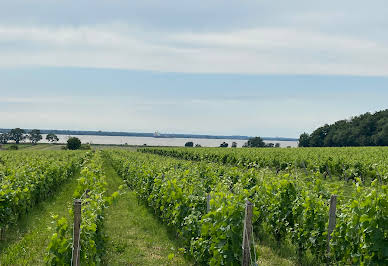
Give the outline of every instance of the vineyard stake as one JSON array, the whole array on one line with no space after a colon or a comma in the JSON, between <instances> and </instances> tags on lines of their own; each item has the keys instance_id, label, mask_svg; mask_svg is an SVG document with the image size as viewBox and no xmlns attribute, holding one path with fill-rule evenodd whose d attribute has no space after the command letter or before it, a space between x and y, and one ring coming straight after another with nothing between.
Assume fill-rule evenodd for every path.
<instances>
[{"instance_id":1,"label":"vineyard stake","mask_svg":"<svg viewBox=\"0 0 388 266\"><path fill-rule=\"evenodd\" d=\"M376 170L377 176L379 180L380 185L382 185L382 179L380 175L378 170Z\"/></svg>"},{"instance_id":2,"label":"vineyard stake","mask_svg":"<svg viewBox=\"0 0 388 266\"><path fill-rule=\"evenodd\" d=\"M252 220L253 204L249 201L247 199L246 203L245 212L244 226L243 235L242 256L242 266L248 266L250 265L251 257L250 242L251 244L252 235L251 235L253 231L252 228Z\"/></svg>"},{"instance_id":3,"label":"vineyard stake","mask_svg":"<svg viewBox=\"0 0 388 266\"><path fill-rule=\"evenodd\" d=\"M207 196L207 212L211 211L210 210L210 201L211 197L210 192Z\"/></svg>"},{"instance_id":4,"label":"vineyard stake","mask_svg":"<svg viewBox=\"0 0 388 266\"><path fill-rule=\"evenodd\" d=\"M345 181L348 182L348 178L346 170L344 165L342 164L344 172Z\"/></svg>"},{"instance_id":5,"label":"vineyard stake","mask_svg":"<svg viewBox=\"0 0 388 266\"><path fill-rule=\"evenodd\" d=\"M332 175L330 170L327 164L326 166L326 170L328 173L330 177L330 179L332 179Z\"/></svg>"},{"instance_id":6,"label":"vineyard stake","mask_svg":"<svg viewBox=\"0 0 388 266\"><path fill-rule=\"evenodd\" d=\"M330 251L330 241L332 236L331 235L335 227L336 223L336 211L337 195L331 195L330 201L329 218L328 230L327 241L327 251L328 255Z\"/></svg>"},{"instance_id":7,"label":"vineyard stake","mask_svg":"<svg viewBox=\"0 0 388 266\"><path fill-rule=\"evenodd\" d=\"M306 175L308 175L307 169L306 168L305 163L306 162L302 161L304 170Z\"/></svg>"},{"instance_id":8,"label":"vineyard stake","mask_svg":"<svg viewBox=\"0 0 388 266\"><path fill-rule=\"evenodd\" d=\"M81 214L81 201L80 199L76 199L75 201L74 199L74 218L73 237L73 241L72 262L72 266L79 266L80 264L80 234Z\"/></svg>"}]
</instances>

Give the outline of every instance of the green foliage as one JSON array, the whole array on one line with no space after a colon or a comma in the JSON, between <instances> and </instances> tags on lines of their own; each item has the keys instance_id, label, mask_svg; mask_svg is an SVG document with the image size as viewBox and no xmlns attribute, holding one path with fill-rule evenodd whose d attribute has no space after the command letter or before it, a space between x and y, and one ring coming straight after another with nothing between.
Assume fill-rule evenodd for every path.
<instances>
[{"instance_id":1,"label":"green foliage","mask_svg":"<svg viewBox=\"0 0 388 266\"><path fill-rule=\"evenodd\" d=\"M6 144L10 139L10 138L9 134L5 133L0 133L0 144Z\"/></svg>"},{"instance_id":2,"label":"green foliage","mask_svg":"<svg viewBox=\"0 0 388 266\"><path fill-rule=\"evenodd\" d=\"M185 147L193 147L194 146L193 142L189 141L191 142L186 142L185 145Z\"/></svg>"},{"instance_id":3,"label":"green foliage","mask_svg":"<svg viewBox=\"0 0 388 266\"><path fill-rule=\"evenodd\" d=\"M75 137L70 137L67 142L67 149L72 150L76 150L81 148L81 142L79 138Z\"/></svg>"},{"instance_id":4,"label":"green foliage","mask_svg":"<svg viewBox=\"0 0 388 266\"><path fill-rule=\"evenodd\" d=\"M24 137L25 132L24 130L19 128L14 128L16 129L12 129L9 133L9 138L10 140L14 140L16 143L17 144L24 139L25 139L25 135Z\"/></svg>"},{"instance_id":5,"label":"green foliage","mask_svg":"<svg viewBox=\"0 0 388 266\"><path fill-rule=\"evenodd\" d=\"M19 149L18 145L13 144L9 146L8 149L11 150L18 150Z\"/></svg>"},{"instance_id":6,"label":"green foliage","mask_svg":"<svg viewBox=\"0 0 388 266\"><path fill-rule=\"evenodd\" d=\"M53 193L57 187L74 174L80 166L82 159L82 153L66 152L31 152L15 153L3 152L1 159L6 168L0 172L1 181L0 186L0 228L3 228L14 222L21 216L30 211L35 205L49 196Z\"/></svg>"},{"instance_id":7,"label":"green foliage","mask_svg":"<svg viewBox=\"0 0 388 266\"><path fill-rule=\"evenodd\" d=\"M50 133L46 135L46 140L50 142L55 142L59 141L59 139L56 134Z\"/></svg>"},{"instance_id":8,"label":"green foliage","mask_svg":"<svg viewBox=\"0 0 388 266\"><path fill-rule=\"evenodd\" d=\"M220 144L220 147L223 148L227 148L228 147L228 143L224 142Z\"/></svg>"},{"instance_id":9,"label":"green foliage","mask_svg":"<svg viewBox=\"0 0 388 266\"><path fill-rule=\"evenodd\" d=\"M388 148L382 147L353 147L351 148L315 148L293 149L234 149L230 150L211 148L186 149L180 148L148 148L138 149L142 152L155 154L197 161L207 161L229 165L238 166L249 168L262 168L266 167L278 170L303 169L308 175L325 177L334 176L340 179L344 180L360 178L365 185L378 178L384 184L388 179Z\"/></svg>"},{"instance_id":10,"label":"green foliage","mask_svg":"<svg viewBox=\"0 0 388 266\"><path fill-rule=\"evenodd\" d=\"M91 145L89 144L82 144L80 148L82 150L91 150Z\"/></svg>"},{"instance_id":11,"label":"green foliage","mask_svg":"<svg viewBox=\"0 0 388 266\"><path fill-rule=\"evenodd\" d=\"M299 140L298 146L301 147L308 147L310 146L309 141L309 137L310 137L308 133L304 133L300 135Z\"/></svg>"},{"instance_id":12,"label":"green foliage","mask_svg":"<svg viewBox=\"0 0 388 266\"><path fill-rule=\"evenodd\" d=\"M191 254L199 264L224 265L240 264L242 233L242 223L245 198L254 203L254 232L265 231L271 234L279 243L290 241L294 244L300 262L309 251L318 263L325 264L328 255L331 261L343 264L382 265L388 261L387 245L388 208L387 186L379 184L387 177L375 179L370 186L356 185L352 202L340 193L337 210L338 221L331 243L331 254L326 253L330 191L321 179L309 178L310 181L297 179L289 174L277 175L266 172L262 174L254 169L234 168L224 167L213 164L195 163L165 158L131 154L112 154L118 171L137 192L140 199L145 200L169 224L175 227L187 240L191 237L190 246ZM372 160L383 159L384 150L374 148L368 152L370 169L360 160L353 162L348 156L353 149L348 150L344 153L332 153L326 158L325 153L319 154L320 161L304 161L299 155L311 156L310 150L283 150L286 154L298 151L308 152L292 155L295 161L287 159L294 164L304 163L317 175L320 171L345 172L347 176L353 175L359 184L363 181L359 176L375 175L382 172L385 167L378 167L376 163L372 164ZM237 155L247 156L248 152L225 153L220 149L205 149L185 150L176 148L141 150L164 155L169 155L183 159L206 160L227 164L237 164L244 162L246 166L267 166L259 161L262 157L239 158ZM191 212L180 213L178 221L188 221L191 227L184 227L181 222L171 223L178 210L191 208L183 200L190 197L198 199ZM291 164L279 160L279 152L274 152L273 162L281 169L287 169ZM212 195L211 208L207 214L204 210L205 196L209 191ZM256 156L265 150L255 150ZM344 165L346 158L352 162ZM272 151L263 153L272 155ZM313 166L312 162L322 167ZM163 189L166 185L169 189Z\"/></svg>"},{"instance_id":13,"label":"green foliage","mask_svg":"<svg viewBox=\"0 0 388 266\"><path fill-rule=\"evenodd\" d=\"M111 197L105 196L107 184L105 179L105 175L102 169L103 161L99 151L93 158L84 162L81 172L77 187L74 193L73 198L82 199L81 227L80 244L81 248L80 257L80 261L81 265L96 265L100 264L104 249L105 238L103 233L104 211L115 199L120 194L117 192L113 193ZM71 260L71 245L68 244L72 242L72 227L66 223L64 223L62 219L57 222L56 230L48 247L48 253L46 259L47 264L52 265L62 265L64 260L68 264Z\"/></svg>"},{"instance_id":14,"label":"green foliage","mask_svg":"<svg viewBox=\"0 0 388 266\"><path fill-rule=\"evenodd\" d=\"M31 143L35 144L41 140L42 138L42 136L40 130L36 129L34 129L29 132L28 137L30 139Z\"/></svg>"},{"instance_id":15,"label":"green foliage","mask_svg":"<svg viewBox=\"0 0 388 266\"><path fill-rule=\"evenodd\" d=\"M299 147L328 147L359 146L388 146L388 109L386 110L380 111L373 114L366 113L348 120L341 120L329 125L325 125L317 129L310 135L304 133L300 136L299 143Z\"/></svg>"},{"instance_id":16,"label":"green foliage","mask_svg":"<svg viewBox=\"0 0 388 266\"><path fill-rule=\"evenodd\" d=\"M377 180L372 183L372 190L367 193L359 185L352 196L353 199L350 204L342 207L331 243L332 247L331 252L335 260L344 264L361 265L386 265L388 261L388 185L379 186Z\"/></svg>"},{"instance_id":17,"label":"green foliage","mask_svg":"<svg viewBox=\"0 0 388 266\"><path fill-rule=\"evenodd\" d=\"M265 144L262 138L260 137L253 137L255 138L250 138L244 145L243 147L265 147Z\"/></svg>"}]
</instances>

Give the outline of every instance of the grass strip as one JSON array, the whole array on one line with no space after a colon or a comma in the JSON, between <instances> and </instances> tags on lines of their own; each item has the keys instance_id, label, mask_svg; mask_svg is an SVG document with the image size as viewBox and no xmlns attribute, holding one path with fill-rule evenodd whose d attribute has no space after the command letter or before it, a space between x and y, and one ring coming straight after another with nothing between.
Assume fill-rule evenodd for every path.
<instances>
[{"instance_id":1,"label":"grass strip","mask_svg":"<svg viewBox=\"0 0 388 266\"><path fill-rule=\"evenodd\" d=\"M63 186L55 196L39 204L32 210L30 214L20 219L17 224L12 226L7 232L5 236L5 240L0 241L0 265L44 265L44 259L50 238L53 233L53 229L51 228L52 214L56 214L71 219L67 209L72 205L73 193L77 185L77 178L79 177L79 173L68 180L70 181L62 185Z\"/></svg>"},{"instance_id":2,"label":"grass strip","mask_svg":"<svg viewBox=\"0 0 388 266\"><path fill-rule=\"evenodd\" d=\"M146 206L138 202L135 193L126 189L126 193L119 196L118 201L107 210L104 230L107 236L106 251L103 263L105 265L189 265L193 264L184 256L184 249L180 249L179 242L171 231L159 222L158 218L153 215ZM116 191L119 185L123 184L123 180L118 176L111 165L109 158L105 155L104 170L107 178L108 186L108 195Z\"/></svg>"}]
</instances>

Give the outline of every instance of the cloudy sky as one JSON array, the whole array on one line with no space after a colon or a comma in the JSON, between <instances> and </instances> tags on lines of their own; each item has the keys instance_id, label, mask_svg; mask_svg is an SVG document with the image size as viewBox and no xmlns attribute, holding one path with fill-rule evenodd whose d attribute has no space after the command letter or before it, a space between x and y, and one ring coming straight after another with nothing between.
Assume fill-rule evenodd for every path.
<instances>
[{"instance_id":1,"label":"cloudy sky","mask_svg":"<svg viewBox=\"0 0 388 266\"><path fill-rule=\"evenodd\" d=\"M13 127L153 132L254 135L296 137L304 131L310 132L320 125L359 114L388 108L388 7L386 0L298 1L196 1L178 0L162 1L152 0L146 1L96 0L92 1L0 0L0 129Z\"/></svg>"}]
</instances>

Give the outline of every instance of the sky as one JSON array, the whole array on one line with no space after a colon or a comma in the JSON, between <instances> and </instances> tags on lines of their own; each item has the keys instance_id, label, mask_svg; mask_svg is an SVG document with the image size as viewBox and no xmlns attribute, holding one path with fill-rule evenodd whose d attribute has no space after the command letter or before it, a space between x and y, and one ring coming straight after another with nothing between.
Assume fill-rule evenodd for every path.
<instances>
[{"instance_id":1,"label":"sky","mask_svg":"<svg viewBox=\"0 0 388 266\"><path fill-rule=\"evenodd\" d=\"M319 126L364 113L388 108L388 6L383 0L353 1L249 1L233 0L193 1L181 0L159 1L83 0L79 1L19 0L8 1L0 0L0 128L26 128L149 132L235 135L297 137L304 132L311 132Z\"/></svg>"}]
</instances>

